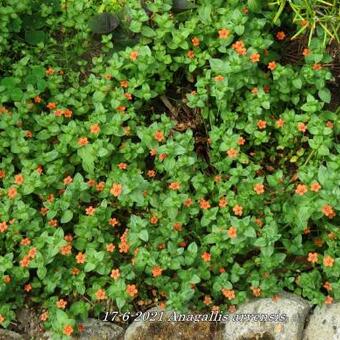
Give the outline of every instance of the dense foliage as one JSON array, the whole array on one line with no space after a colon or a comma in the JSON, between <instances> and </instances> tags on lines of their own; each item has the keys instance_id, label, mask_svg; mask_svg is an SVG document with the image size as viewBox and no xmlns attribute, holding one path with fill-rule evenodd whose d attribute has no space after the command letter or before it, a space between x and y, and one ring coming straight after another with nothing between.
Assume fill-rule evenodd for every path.
<instances>
[{"instance_id":1,"label":"dense foliage","mask_svg":"<svg viewBox=\"0 0 340 340\"><path fill-rule=\"evenodd\" d=\"M123 1L46 1L41 6L32 0L3 0L0 9L0 155L0 325L8 328L17 308L28 302L40 310L44 327L60 337L77 333L78 323L90 313L96 315L105 309L105 300L112 300L116 310L131 311L151 300L173 309L209 309L227 311L251 296L275 296L283 290L294 292L317 304L340 299L340 262L339 199L340 163L336 134L339 130L336 113L325 109L332 97L326 85L333 77L327 65L332 60L323 49L323 36L315 36L296 64L282 63L281 58L296 29L284 15L278 27L272 23L276 12L255 2L200 0L195 6L185 1L129 1L126 8Z\"/></svg>"}]
</instances>

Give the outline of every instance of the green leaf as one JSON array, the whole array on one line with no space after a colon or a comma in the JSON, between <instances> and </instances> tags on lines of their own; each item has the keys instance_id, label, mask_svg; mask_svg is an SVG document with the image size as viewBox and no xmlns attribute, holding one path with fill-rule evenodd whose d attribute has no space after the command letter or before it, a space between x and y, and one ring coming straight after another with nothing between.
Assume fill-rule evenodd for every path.
<instances>
[{"instance_id":1,"label":"green leaf","mask_svg":"<svg viewBox=\"0 0 340 340\"><path fill-rule=\"evenodd\" d=\"M68 223L73 217L73 212L70 210L66 210L63 214L61 219L61 223Z\"/></svg>"},{"instance_id":2,"label":"green leaf","mask_svg":"<svg viewBox=\"0 0 340 340\"><path fill-rule=\"evenodd\" d=\"M25 38L26 42L32 45L37 45L40 43L45 42L47 36L44 31L38 30L34 31L25 31Z\"/></svg>"},{"instance_id":3,"label":"green leaf","mask_svg":"<svg viewBox=\"0 0 340 340\"><path fill-rule=\"evenodd\" d=\"M42 267L38 267L37 272L37 274L38 278L42 280L46 276L47 270L44 266L40 266Z\"/></svg>"},{"instance_id":4,"label":"green leaf","mask_svg":"<svg viewBox=\"0 0 340 340\"><path fill-rule=\"evenodd\" d=\"M239 37L241 35L244 33L244 29L245 29L244 25L236 25L234 28L234 29L237 35L238 33Z\"/></svg>"},{"instance_id":5,"label":"green leaf","mask_svg":"<svg viewBox=\"0 0 340 340\"><path fill-rule=\"evenodd\" d=\"M93 33L102 34L107 34L115 30L119 25L119 21L118 17L109 13L101 13L103 14L96 15L90 19L88 24Z\"/></svg>"},{"instance_id":6,"label":"green leaf","mask_svg":"<svg viewBox=\"0 0 340 340\"><path fill-rule=\"evenodd\" d=\"M331 93L329 89L327 88L323 88L318 91L318 94L321 100L326 103L330 103L331 99Z\"/></svg>"},{"instance_id":7,"label":"green leaf","mask_svg":"<svg viewBox=\"0 0 340 340\"><path fill-rule=\"evenodd\" d=\"M140 239L146 242L148 241L149 237L148 231L145 229L143 230L141 230L138 235Z\"/></svg>"},{"instance_id":8,"label":"green leaf","mask_svg":"<svg viewBox=\"0 0 340 340\"><path fill-rule=\"evenodd\" d=\"M301 89L302 87L302 83L301 79L297 78L298 79L294 79L292 82L294 87L298 89Z\"/></svg>"}]
</instances>

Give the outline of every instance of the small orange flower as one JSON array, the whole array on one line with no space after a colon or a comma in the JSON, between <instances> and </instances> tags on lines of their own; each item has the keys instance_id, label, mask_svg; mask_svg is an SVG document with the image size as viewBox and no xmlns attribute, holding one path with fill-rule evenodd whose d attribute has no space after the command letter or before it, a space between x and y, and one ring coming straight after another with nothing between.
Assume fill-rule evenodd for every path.
<instances>
[{"instance_id":1,"label":"small orange flower","mask_svg":"<svg viewBox=\"0 0 340 340\"><path fill-rule=\"evenodd\" d=\"M28 257L32 259L35 258L35 257L37 253L37 251L35 247L34 247L30 249L28 253Z\"/></svg>"},{"instance_id":2,"label":"small orange flower","mask_svg":"<svg viewBox=\"0 0 340 340\"><path fill-rule=\"evenodd\" d=\"M200 44L200 39L196 37L193 37L191 40L192 43L194 47L198 47Z\"/></svg>"},{"instance_id":3,"label":"small orange flower","mask_svg":"<svg viewBox=\"0 0 340 340\"><path fill-rule=\"evenodd\" d=\"M267 124L267 122L263 120L259 120L257 123L258 128L261 129L265 129Z\"/></svg>"},{"instance_id":4,"label":"small orange flower","mask_svg":"<svg viewBox=\"0 0 340 340\"><path fill-rule=\"evenodd\" d=\"M0 224L0 233L3 233L7 231L8 230L8 226L6 221L2 222Z\"/></svg>"},{"instance_id":5,"label":"small orange flower","mask_svg":"<svg viewBox=\"0 0 340 340\"><path fill-rule=\"evenodd\" d=\"M68 109L65 109L64 112L64 116L67 118L71 118L73 114L72 110Z\"/></svg>"},{"instance_id":6,"label":"small orange flower","mask_svg":"<svg viewBox=\"0 0 340 340\"><path fill-rule=\"evenodd\" d=\"M185 207L189 207L193 204L193 200L190 198L186 199L183 203L183 204Z\"/></svg>"},{"instance_id":7,"label":"small orange flower","mask_svg":"<svg viewBox=\"0 0 340 340\"><path fill-rule=\"evenodd\" d=\"M252 287L249 289L251 289L254 296L257 297L261 296L261 289L258 287Z\"/></svg>"},{"instance_id":8,"label":"small orange flower","mask_svg":"<svg viewBox=\"0 0 340 340\"><path fill-rule=\"evenodd\" d=\"M76 256L76 262L79 264L84 264L86 259L86 255L81 252L79 252Z\"/></svg>"},{"instance_id":9,"label":"small orange flower","mask_svg":"<svg viewBox=\"0 0 340 340\"><path fill-rule=\"evenodd\" d=\"M322 211L324 215L331 219L336 216L336 214L333 209L329 204L327 204L322 207Z\"/></svg>"},{"instance_id":10,"label":"small orange flower","mask_svg":"<svg viewBox=\"0 0 340 340\"><path fill-rule=\"evenodd\" d=\"M227 152L228 157L231 158L236 158L238 154L238 151L236 149L232 148L230 148Z\"/></svg>"},{"instance_id":11,"label":"small orange flower","mask_svg":"<svg viewBox=\"0 0 340 340\"><path fill-rule=\"evenodd\" d=\"M78 144L81 146L87 145L88 144L88 140L87 137L82 137L78 139Z\"/></svg>"},{"instance_id":12,"label":"small orange flower","mask_svg":"<svg viewBox=\"0 0 340 340\"><path fill-rule=\"evenodd\" d=\"M114 250L115 249L115 245L112 243L106 245L106 249L107 251L112 253Z\"/></svg>"},{"instance_id":13,"label":"small orange flower","mask_svg":"<svg viewBox=\"0 0 340 340\"><path fill-rule=\"evenodd\" d=\"M96 190L100 192L104 190L105 186L105 182L102 181L96 184Z\"/></svg>"},{"instance_id":14,"label":"small orange flower","mask_svg":"<svg viewBox=\"0 0 340 340\"><path fill-rule=\"evenodd\" d=\"M152 216L150 219L150 223L153 224L157 224L158 223L158 219L157 216Z\"/></svg>"},{"instance_id":15,"label":"small orange flower","mask_svg":"<svg viewBox=\"0 0 340 340\"><path fill-rule=\"evenodd\" d=\"M179 190L181 186L179 182L172 182L171 184L170 182L169 189L176 191L174 190Z\"/></svg>"},{"instance_id":16,"label":"small orange flower","mask_svg":"<svg viewBox=\"0 0 340 340\"><path fill-rule=\"evenodd\" d=\"M331 267L333 266L335 261L331 256L328 255L324 257L323 262L324 266L327 267Z\"/></svg>"},{"instance_id":17,"label":"small orange flower","mask_svg":"<svg viewBox=\"0 0 340 340\"><path fill-rule=\"evenodd\" d=\"M138 294L138 289L137 291L136 285L132 284L134 285L127 285L126 291L129 296L133 297Z\"/></svg>"},{"instance_id":18,"label":"small orange flower","mask_svg":"<svg viewBox=\"0 0 340 340\"><path fill-rule=\"evenodd\" d=\"M5 178L6 174L4 170L0 170L0 179L1 179Z\"/></svg>"},{"instance_id":19,"label":"small orange flower","mask_svg":"<svg viewBox=\"0 0 340 340\"><path fill-rule=\"evenodd\" d=\"M208 262L211 260L211 254L207 253L209 252L204 252L201 257L203 260L203 261Z\"/></svg>"},{"instance_id":20,"label":"small orange flower","mask_svg":"<svg viewBox=\"0 0 340 340\"><path fill-rule=\"evenodd\" d=\"M126 80L122 80L121 82L120 80L120 86L123 88L128 88L129 84L130 83Z\"/></svg>"},{"instance_id":21,"label":"small orange flower","mask_svg":"<svg viewBox=\"0 0 340 340\"><path fill-rule=\"evenodd\" d=\"M200 199L200 208L205 210L210 208L211 207L209 201L208 201L204 199Z\"/></svg>"},{"instance_id":22,"label":"small orange flower","mask_svg":"<svg viewBox=\"0 0 340 340\"><path fill-rule=\"evenodd\" d=\"M215 76L214 79L216 81L223 81L224 79L225 78L221 75L217 75L219 76Z\"/></svg>"},{"instance_id":23,"label":"small orange flower","mask_svg":"<svg viewBox=\"0 0 340 340\"><path fill-rule=\"evenodd\" d=\"M31 244L31 240L30 239L26 237L27 238L23 238L20 243L20 245L25 246L27 246ZM1 222L0 225L1 227ZM1 232L1 228L0 230Z\"/></svg>"},{"instance_id":24,"label":"small orange flower","mask_svg":"<svg viewBox=\"0 0 340 340\"><path fill-rule=\"evenodd\" d=\"M65 299L61 299L57 301L56 304L57 308L61 309L65 309L67 305L67 301L63 300Z\"/></svg>"},{"instance_id":25,"label":"small orange flower","mask_svg":"<svg viewBox=\"0 0 340 340\"><path fill-rule=\"evenodd\" d=\"M222 267L220 268L219 269L219 273L224 273L225 271L226 270Z\"/></svg>"},{"instance_id":26,"label":"small orange flower","mask_svg":"<svg viewBox=\"0 0 340 340\"><path fill-rule=\"evenodd\" d=\"M53 227L57 227L58 225L58 220L57 219L53 219L49 221L48 220L48 225Z\"/></svg>"},{"instance_id":27,"label":"small orange flower","mask_svg":"<svg viewBox=\"0 0 340 340\"><path fill-rule=\"evenodd\" d=\"M230 30L226 29L227 28L223 28L218 31L219 39L227 39L230 34Z\"/></svg>"},{"instance_id":28,"label":"small orange flower","mask_svg":"<svg viewBox=\"0 0 340 340\"><path fill-rule=\"evenodd\" d=\"M260 54L258 53L254 53L250 56L250 60L254 63L256 63L260 61Z\"/></svg>"},{"instance_id":29,"label":"small orange flower","mask_svg":"<svg viewBox=\"0 0 340 340\"><path fill-rule=\"evenodd\" d=\"M120 276L120 270L118 269L113 269L111 272L111 276L110 274L111 278L113 278L115 280L117 280Z\"/></svg>"},{"instance_id":30,"label":"small orange flower","mask_svg":"<svg viewBox=\"0 0 340 340\"><path fill-rule=\"evenodd\" d=\"M154 266L152 270L152 273L153 277L157 277L162 275L163 268L162 270L162 268L158 266Z\"/></svg>"},{"instance_id":31,"label":"small orange flower","mask_svg":"<svg viewBox=\"0 0 340 340\"><path fill-rule=\"evenodd\" d=\"M233 45L232 43L232 48L240 55L245 55L247 51L243 42L244 41L236 41Z\"/></svg>"},{"instance_id":32,"label":"small orange flower","mask_svg":"<svg viewBox=\"0 0 340 340\"><path fill-rule=\"evenodd\" d=\"M327 121L326 124L327 127L332 129L334 126L333 122L331 121Z\"/></svg>"},{"instance_id":33,"label":"small orange flower","mask_svg":"<svg viewBox=\"0 0 340 340\"><path fill-rule=\"evenodd\" d=\"M11 281L11 277L9 275L5 275L3 278L3 282L6 284L9 284Z\"/></svg>"},{"instance_id":34,"label":"small orange flower","mask_svg":"<svg viewBox=\"0 0 340 340\"><path fill-rule=\"evenodd\" d=\"M255 95L259 94L258 93L258 89L259 88L256 87L252 88L251 93Z\"/></svg>"},{"instance_id":35,"label":"small orange flower","mask_svg":"<svg viewBox=\"0 0 340 340\"><path fill-rule=\"evenodd\" d=\"M16 188L12 187L9 188L7 193L9 198L12 199L14 199L16 197L17 193L17 192Z\"/></svg>"},{"instance_id":36,"label":"small orange flower","mask_svg":"<svg viewBox=\"0 0 340 340\"><path fill-rule=\"evenodd\" d=\"M94 123L96 124L91 125L90 130L90 132L94 134L98 134L100 131L100 127L98 123Z\"/></svg>"},{"instance_id":37,"label":"small orange flower","mask_svg":"<svg viewBox=\"0 0 340 340\"><path fill-rule=\"evenodd\" d=\"M97 300L103 300L107 299L107 297L106 293L104 289L99 289L95 294Z\"/></svg>"},{"instance_id":38,"label":"small orange flower","mask_svg":"<svg viewBox=\"0 0 340 340\"><path fill-rule=\"evenodd\" d=\"M89 179L87 182L88 186L90 187L94 187L96 185L96 181L93 179Z\"/></svg>"},{"instance_id":39,"label":"small orange flower","mask_svg":"<svg viewBox=\"0 0 340 340\"><path fill-rule=\"evenodd\" d=\"M6 320L4 316L1 314L0 315L0 324L1 324Z\"/></svg>"},{"instance_id":40,"label":"small orange flower","mask_svg":"<svg viewBox=\"0 0 340 340\"><path fill-rule=\"evenodd\" d=\"M275 61L271 61L268 65L268 69L272 71L274 71L277 66L276 62Z\"/></svg>"},{"instance_id":41,"label":"small orange flower","mask_svg":"<svg viewBox=\"0 0 340 340\"><path fill-rule=\"evenodd\" d=\"M157 153L157 149L153 148L155 149L151 149L150 152L150 154L151 156L155 156Z\"/></svg>"},{"instance_id":42,"label":"small orange flower","mask_svg":"<svg viewBox=\"0 0 340 340\"><path fill-rule=\"evenodd\" d=\"M120 196L120 195L122 192L122 185L118 183L114 183L111 188L110 191L111 194L116 197Z\"/></svg>"},{"instance_id":43,"label":"small orange flower","mask_svg":"<svg viewBox=\"0 0 340 340\"><path fill-rule=\"evenodd\" d=\"M322 65L317 63L315 63L312 67L312 69L317 71L322 69Z\"/></svg>"},{"instance_id":44,"label":"small orange flower","mask_svg":"<svg viewBox=\"0 0 340 340\"><path fill-rule=\"evenodd\" d=\"M243 207L237 204L237 205L234 206L233 210L235 215L240 216L242 216L243 212Z\"/></svg>"},{"instance_id":45,"label":"small orange flower","mask_svg":"<svg viewBox=\"0 0 340 340\"><path fill-rule=\"evenodd\" d=\"M46 321L48 318L48 311L46 311L41 314L39 319L42 321Z\"/></svg>"},{"instance_id":46,"label":"small orange flower","mask_svg":"<svg viewBox=\"0 0 340 340\"><path fill-rule=\"evenodd\" d=\"M116 218L112 218L109 220L109 224L114 227L119 224L119 222Z\"/></svg>"},{"instance_id":47,"label":"small orange flower","mask_svg":"<svg viewBox=\"0 0 340 340\"><path fill-rule=\"evenodd\" d=\"M80 270L79 269L74 267L74 268L71 269L71 275L76 276L80 273Z\"/></svg>"},{"instance_id":48,"label":"small orange flower","mask_svg":"<svg viewBox=\"0 0 340 340\"><path fill-rule=\"evenodd\" d=\"M33 133L29 130L28 129L25 133L25 136L28 138L32 138L33 137Z\"/></svg>"},{"instance_id":49,"label":"small orange flower","mask_svg":"<svg viewBox=\"0 0 340 340\"><path fill-rule=\"evenodd\" d=\"M311 52L310 49L306 48L304 48L303 53L302 53L304 57L305 55L305 57L310 55Z\"/></svg>"},{"instance_id":50,"label":"small orange flower","mask_svg":"<svg viewBox=\"0 0 340 340\"><path fill-rule=\"evenodd\" d=\"M237 143L239 144L237 145L244 145L246 142L245 137L244 139L241 135L241 138L240 136Z\"/></svg>"},{"instance_id":51,"label":"small orange flower","mask_svg":"<svg viewBox=\"0 0 340 340\"><path fill-rule=\"evenodd\" d=\"M189 59L193 59L195 56L195 55L194 51L190 50L187 52L187 56Z\"/></svg>"},{"instance_id":52,"label":"small orange flower","mask_svg":"<svg viewBox=\"0 0 340 340\"><path fill-rule=\"evenodd\" d=\"M330 283L327 281L326 281L323 286L327 291L332 291L332 287L331 283Z\"/></svg>"},{"instance_id":53,"label":"small orange flower","mask_svg":"<svg viewBox=\"0 0 340 340\"><path fill-rule=\"evenodd\" d=\"M46 106L47 108L51 110L56 109L56 107L57 107L55 102L49 102Z\"/></svg>"},{"instance_id":54,"label":"small orange flower","mask_svg":"<svg viewBox=\"0 0 340 340\"><path fill-rule=\"evenodd\" d=\"M96 213L95 212L96 209L91 206L89 206L89 207L85 209L86 213L86 215L91 216L92 216Z\"/></svg>"},{"instance_id":55,"label":"small orange flower","mask_svg":"<svg viewBox=\"0 0 340 340\"><path fill-rule=\"evenodd\" d=\"M161 161L165 159L168 155L165 153L161 153L159 156L159 158Z\"/></svg>"},{"instance_id":56,"label":"small orange flower","mask_svg":"<svg viewBox=\"0 0 340 340\"><path fill-rule=\"evenodd\" d=\"M219 199L219 207L221 208L225 208L227 206L228 202L229 201L225 198L223 197Z\"/></svg>"},{"instance_id":57,"label":"small orange flower","mask_svg":"<svg viewBox=\"0 0 340 340\"><path fill-rule=\"evenodd\" d=\"M126 110L126 107L124 106L119 106L115 109L118 111L121 111L122 112Z\"/></svg>"},{"instance_id":58,"label":"small orange flower","mask_svg":"<svg viewBox=\"0 0 340 340\"><path fill-rule=\"evenodd\" d=\"M316 192L317 192L321 189L321 185L317 182L313 182L310 187L311 189L311 191Z\"/></svg>"},{"instance_id":59,"label":"small orange flower","mask_svg":"<svg viewBox=\"0 0 340 340\"><path fill-rule=\"evenodd\" d=\"M282 128L284 124L284 120L281 118L280 118L276 121L276 125L278 128Z\"/></svg>"},{"instance_id":60,"label":"small orange flower","mask_svg":"<svg viewBox=\"0 0 340 340\"><path fill-rule=\"evenodd\" d=\"M179 232L182 231L182 224L178 222L176 222L173 226L174 230L179 231Z\"/></svg>"},{"instance_id":61,"label":"small orange flower","mask_svg":"<svg viewBox=\"0 0 340 340\"><path fill-rule=\"evenodd\" d=\"M297 187L295 191L295 193L301 196L305 194L308 190L307 186L303 184L299 184L298 186L297 184Z\"/></svg>"},{"instance_id":62,"label":"small orange flower","mask_svg":"<svg viewBox=\"0 0 340 340\"><path fill-rule=\"evenodd\" d=\"M72 251L72 246L69 244L60 248L60 253L65 256L70 255Z\"/></svg>"},{"instance_id":63,"label":"small orange flower","mask_svg":"<svg viewBox=\"0 0 340 340\"><path fill-rule=\"evenodd\" d=\"M133 62L134 61L137 59L138 55L139 55L137 51L132 51L130 54L130 58Z\"/></svg>"},{"instance_id":64,"label":"small orange flower","mask_svg":"<svg viewBox=\"0 0 340 340\"><path fill-rule=\"evenodd\" d=\"M124 93L124 97L128 100L131 101L133 98L132 94L130 93Z\"/></svg>"},{"instance_id":65,"label":"small orange flower","mask_svg":"<svg viewBox=\"0 0 340 340\"><path fill-rule=\"evenodd\" d=\"M280 40L281 41L285 39L286 38L286 34L282 31L278 31L280 32L277 32L276 36L277 40Z\"/></svg>"},{"instance_id":66,"label":"small orange flower","mask_svg":"<svg viewBox=\"0 0 340 340\"><path fill-rule=\"evenodd\" d=\"M73 327L70 325L66 325L63 330L63 333L68 336L72 336L71 335L73 332Z\"/></svg>"},{"instance_id":67,"label":"small orange flower","mask_svg":"<svg viewBox=\"0 0 340 340\"><path fill-rule=\"evenodd\" d=\"M297 124L297 127L300 132L306 132L307 128L307 126L303 123L301 122Z\"/></svg>"},{"instance_id":68,"label":"small orange flower","mask_svg":"<svg viewBox=\"0 0 340 340\"><path fill-rule=\"evenodd\" d=\"M73 237L72 234L68 234L64 236L64 240L68 242L72 242L73 241Z\"/></svg>"},{"instance_id":69,"label":"small orange flower","mask_svg":"<svg viewBox=\"0 0 340 340\"><path fill-rule=\"evenodd\" d=\"M318 253L314 252L313 254L313 252L309 252L308 255L307 261L313 263L317 263L318 261Z\"/></svg>"},{"instance_id":70,"label":"small orange flower","mask_svg":"<svg viewBox=\"0 0 340 340\"><path fill-rule=\"evenodd\" d=\"M26 284L24 287L24 291L26 292L30 292L32 289L32 285L30 284Z\"/></svg>"},{"instance_id":71,"label":"small orange flower","mask_svg":"<svg viewBox=\"0 0 340 340\"><path fill-rule=\"evenodd\" d=\"M53 68L50 67L45 71L46 75L53 75L55 72Z\"/></svg>"},{"instance_id":72,"label":"small orange flower","mask_svg":"<svg viewBox=\"0 0 340 340\"><path fill-rule=\"evenodd\" d=\"M234 290L230 289L223 288L222 290L222 294L229 300L231 300L235 298L235 294Z\"/></svg>"},{"instance_id":73,"label":"small orange flower","mask_svg":"<svg viewBox=\"0 0 340 340\"><path fill-rule=\"evenodd\" d=\"M71 176L66 176L68 177L64 178L64 181L63 181L65 185L70 184L71 184L73 180Z\"/></svg>"},{"instance_id":74,"label":"small orange flower","mask_svg":"<svg viewBox=\"0 0 340 340\"><path fill-rule=\"evenodd\" d=\"M210 296L206 295L205 294L203 302L205 305L209 305L212 304L212 300Z\"/></svg>"},{"instance_id":75,"label":"small orange flower","mask_svg":"<svg viewBox=\"0 0 340 340\"><path fill-rule=\"evenodd\" d=\"M237 236L237 230L236 228L232 226L232 227L229 228L227 232L229 237L232 238L236 238Z\"/></svg>"},{"instance_id":76,"label":"small orange flower","mask_svg":"<svg viewBox=\"0 0 340 340\"><path fill-rule=\"evenodd\" d=\"M333 297L329 296L327 296L324 301L325 304L332 304L334 300L333 301Z\"/></svg>"},{"instance_id":77,"label":"small orange flower","mask_svg":"<svg viewBox=\"0 0 340 340\"><path fill-rule=\"evenodd\" d=\"M156 174L155 170L148 170L147 174L149 178L150 177L151 178L156 176Z\"/></svg>"},{"instance_id":78,"label":"small orange flower","mask_svg":"<svg viewBox=\"0 0 340 340\"><path fill-rule=\"evenodd\" d=\"M158 142L160 142L164 141L164 136L163 132L158 130L158 131L155 132L154 137Z\"/></svg>"},{"instance_id":79,"label":"small orange flower","mask_svg":"<svg viewBox=\"0 0 340 340\"><path fill-rule=\"evenodd\" d=\"M257 183L256 185L255 183L254 190L255 192L259 195L263 194L265 190L264 189L264 185L261 183Z\"/></svg>"},{"instance_id":80,"label":"small orange flower","mask_svg":"<svg viewBox=\"0 0 340 340\"><path fill-rule=\"evenodd\" d=\"M40 96L35 96L34 98L34 102L37 104L41 103L42 100Z\"/></svg>"}]
</instances>

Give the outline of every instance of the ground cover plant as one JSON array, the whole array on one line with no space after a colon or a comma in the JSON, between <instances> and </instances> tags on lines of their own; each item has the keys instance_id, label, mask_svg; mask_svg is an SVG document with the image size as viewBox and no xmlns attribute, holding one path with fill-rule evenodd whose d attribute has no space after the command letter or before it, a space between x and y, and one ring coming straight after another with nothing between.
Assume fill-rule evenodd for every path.
<instances>
[{"instance_id":1,"label":"ground cover plant","mask_svg":"<svg viewBox=\"0 0 340 340\"><path fill-rule=\"evenodd\" d=\"M324 31L314 30L313 34L301 40L293 63L285 54L293 37L305 23L295 22L291 12L278 13L277 8L258 1L239 1L201 0L196 2L163 0L145 1L62 1L2 0L0 8L0 198L0 326L11 329L17 310L27 303L39 312L42 325L59 339L81 332L81 320L106 310L108 300L114 310L124 312L139 311L151 301L169 309L229 312L250 297L278 297L282 290L293 292L317 304L329 304L340 299L340 239L339 225L340 175L338 110L327 110L332 98L329 88L337 76L332 72L333 62L325 47Z\"/></svg>"}]
</instances>

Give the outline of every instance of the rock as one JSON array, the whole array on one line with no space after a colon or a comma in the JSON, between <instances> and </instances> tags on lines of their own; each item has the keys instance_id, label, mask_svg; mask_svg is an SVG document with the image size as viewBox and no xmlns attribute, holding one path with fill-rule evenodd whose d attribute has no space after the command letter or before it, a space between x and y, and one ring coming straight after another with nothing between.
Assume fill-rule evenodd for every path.
<instances>
[{"instance_id":1,"label":"rock","mask_svg":"<svg viewBox=\"0 0 340 340\"><path fill-rule=\"evenodd\" d=\"M21 308L16 314L16 319L18 323L18 331L23 334L27 337L33 337L33 338L41 336L43 332L40 322L39 317L34 310L27 308Z\"/></svg>"},{"instance_id":2,"label":"rock","mask_svg":"<svg viewBox=\"0 0 340 340\"><path fill-rule=\"evenodd\" d=\"M0 328L0 340L23 340L24 338L24 337L17 333L9 330Z\"/></svg>"},{"instance_id":3,"label":"rock","mask_svg":"<svg viewBox=\"0 0 340 340\"><path fill-rule=\"evenodd\" d=\"M340 340L340 303L335 303L330 305L325 305L321 307L316 307L311 315L308 323L305 329L304 333L303 340L318 340L322 339L333 340Z\"/></svg>"},{"instance_id":4,"label":"rock","mask_svg":"<svg viewBox=\"0 0 340 340\"><path fill-rule=\"evenodd\" d=\"M224 336L224 340L251 340L255 339L272 340L298 340L302 339L303 330L305 321L311 307L311 304L296 295L286 293L282 293L279 300L274 301L270 298L264 298L256 299L247 303L240 305L237 311L233 314L229 314L229 320L225 323ZM261 316L266 318L268 314L276 314L275 318L280 321L260 321L256 320L255 315L262 317L258 314L265 314ZM241 314L249 314L253 319L245 321L240 321ZM284 322L284 313L288 321ZM323 337L318 339L327 339ZM280 318L276 316L280 315Z\"/></svg>"},{"instance_id":5,"label":"rock","mask_svg":"<svg viewBox=\"0 0 340 340\"><path fill-rule=\"evenodd\" d=\"M176 340L181 339L185 340L189 339L202 340L222 340L223 338L221 332L221 325L215 322L171 321L167 321L170 319L174 312L165 312L156 306L155 308L150 309L143 314L147 320L148 313L153 313L154 318L157 320L161 319L160 315L163 313L162 321L135 321L128 327L124 336L124 340L148 340L152 339L163 340Z\"/></svg>"},{"instance_id":6,"label":"rock","mask_svg":"<svg viewBox=\"0 0 340 340\"><path fill-rule=\"evenodd\" d=\"M84 322L83 321L84 330L81 334L77 339L86 340L117 340L122 338L123 328L122 328L115 324L110 322L106 322L95 319L90 318Z\"/></svg>"}]
</instances>

